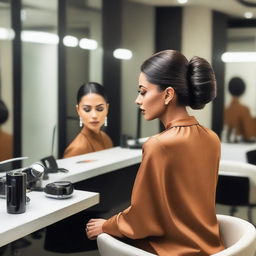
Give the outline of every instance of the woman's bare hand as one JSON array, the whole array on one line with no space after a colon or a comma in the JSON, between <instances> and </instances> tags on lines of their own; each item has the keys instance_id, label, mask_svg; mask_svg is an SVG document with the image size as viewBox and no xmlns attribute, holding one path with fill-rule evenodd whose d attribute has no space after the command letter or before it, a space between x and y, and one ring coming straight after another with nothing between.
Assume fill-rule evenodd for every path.
<instances>
[{"instance_id":1,"label":"woman's bare hand","mask_svg":"<svg viewBox=\"0 0 256 256\"><path fill-rule=\"evenodd\" d=\"M102 227L104 223L107 220L103 219L90 219L88 223L86 225L86 234L88 238L88 239L92 240L96 239L99 234L103 233Z\"/></svg>"}]
</instances>

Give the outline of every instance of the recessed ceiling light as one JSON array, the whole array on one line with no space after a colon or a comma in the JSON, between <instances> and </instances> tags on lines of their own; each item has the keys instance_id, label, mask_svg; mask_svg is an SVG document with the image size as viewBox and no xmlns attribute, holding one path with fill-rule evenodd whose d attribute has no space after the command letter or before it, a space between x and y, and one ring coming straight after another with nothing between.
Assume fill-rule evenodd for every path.
<instances>
[{"instance_id":1,"label":"recessed ceiling light","mask_svg":"<svg viewBox=\"0 0 256 256\"><path fill-rule=\"evenodd\" d=\"M132 55L132 51L128 50L130 49L119 48L115 50L114 49L113 55L115 58L120 59L127 60L131 59L133 54Z\"/></svg>"},{"instance_id":2,"label":"recessed ceiling light","mask_svg":"<svg viewBox=\"0 0 256 256\"><path fill-rule=\"evenodd\" d=\"M221 58L223 62L256 62L256 52L226 52L222 54Z\"/></svg>"},{"instance_id":3,"label":"recessed ceiling light","mask_svg":"<svg viewBox=\"0 0 256 256\"><path fill-rule=\"evenodd\" d=\"M97 41L92 39L85 38L81 38L83 39L80 39L79 43L79 47L83 49L92 50L93 50L97 49L98 45Z\"/></svg>"},{"instance_id":4,"label":"recessed ceiling light","mask_svg":"<svg viewBox=\"0 0 256 256\"><path fill-rule=\"evenodd\" d=\"M64 37L63 40L63 44L68 47L76 47L78 44L78 40L77 38L73 36L68 35Z\"/></svg>"},{"instance_id":5,"label":"recessed ceiling light","mask_svg":"<svg viewBox=\"0 0 256 256\"><path fill-rule=\"evenodd\" d=\"M184 4L188 2L188 0L187 0L176 0L179 2L177 3Z\"/></svg>"},{"instance_id":6,"label":"recessed ceiling light","mask_svg":"<svg viewBox=\"0 0 256 256\"><path fill-rule=\"evenodd\" d=\"M244 15L245 18L250 19L253 17L253 13L251 12L245 12Z\"/></svg>"}]
</instances>

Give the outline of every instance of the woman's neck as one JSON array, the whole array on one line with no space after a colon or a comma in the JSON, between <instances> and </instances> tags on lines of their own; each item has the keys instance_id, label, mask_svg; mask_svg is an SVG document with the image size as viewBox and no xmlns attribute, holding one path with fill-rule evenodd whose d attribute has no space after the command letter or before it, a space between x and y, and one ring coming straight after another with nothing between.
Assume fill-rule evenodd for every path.
<instances>
[{"instance_id":1,"label":"woman's neck","mask_svg":"<svg viewBox=\"0 0 256 256\"><path fill-rule=\"evenodd\" d=\"M166 110L160 118L159 118L162 123L163 123L164 127L166 127L168 123L172 122L174 120L187 118L189 115L185 106L180 106L169 104L171 105L168 105Z\"/></svg>"},{"instance_id":2,"label":"woman's neck","mask_svg":"<svg viewBox=\"0 0 256 256\"><path fill-rule=\"evenodd\" d=\"M91 133L98 135L100 134L101 129L93 130L88 128L88 126L87 128L85 125L83 129L88 132Z\"/></svg>"}]
</instances>

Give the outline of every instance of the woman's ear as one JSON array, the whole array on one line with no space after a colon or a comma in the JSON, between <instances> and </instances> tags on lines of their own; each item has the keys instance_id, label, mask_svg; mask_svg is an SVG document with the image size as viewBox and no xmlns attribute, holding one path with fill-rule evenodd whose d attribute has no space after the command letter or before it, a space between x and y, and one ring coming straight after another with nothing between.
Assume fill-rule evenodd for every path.
<instances>
[{"instance_id":1,"label":"woman's ear","mask_svg":"<svg viewBox=\"0 0 256 256\"><path fill-rule=\"evenodd\" d=\"M76 110L79 116L79 107L77 103L76 108Z\"/></svg>"},{"instance_id":2,"label":"woman's ear","mask_svg":"<svg viewBox=\"0 0 256 256\"><path fill-rule=\"evenodd\" d=\"M167 105L171 102L174 97L175 91L172 87L167 87L165 90L165 105Z\"/></svg>"}]
</instances>

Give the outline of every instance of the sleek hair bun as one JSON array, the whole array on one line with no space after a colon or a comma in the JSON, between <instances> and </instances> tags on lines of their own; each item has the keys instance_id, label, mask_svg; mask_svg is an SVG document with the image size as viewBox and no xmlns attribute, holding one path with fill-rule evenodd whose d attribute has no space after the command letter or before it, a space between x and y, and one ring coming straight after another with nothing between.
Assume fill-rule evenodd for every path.
<instances>
[{"instance_id":1,"label":"sleek hair bun","mask_svg":"<svg viewBox=\"0 0 256 256\"><path fill-rule=\"evenodd\" d=\"M188 64L187 77L189 93L189 106L193 109L201 109L208 103L213 100L216 96L216 80L214 72L210 64L204 59L200 57L196 56L190 60Z\"/></svg>"}]
</instances>

